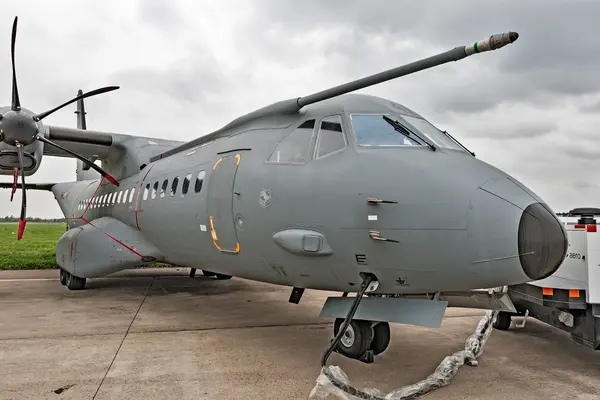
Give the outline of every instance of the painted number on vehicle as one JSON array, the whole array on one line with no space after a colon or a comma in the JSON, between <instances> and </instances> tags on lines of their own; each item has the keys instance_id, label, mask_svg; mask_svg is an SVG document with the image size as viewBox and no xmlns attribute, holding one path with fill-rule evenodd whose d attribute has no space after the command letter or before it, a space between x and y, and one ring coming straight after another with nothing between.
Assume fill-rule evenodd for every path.
<instances>
[{"instance_id":1,"label":"painted number on vehicle","mask_svg":"<svg viewBox=\"0 0 600 400\"><path fill-rule=\"evenodd\" d=\"M585 259L585 256L579 253L568 253L567 256L567 258L576 259Z\"/></svg>"}]
</instances>

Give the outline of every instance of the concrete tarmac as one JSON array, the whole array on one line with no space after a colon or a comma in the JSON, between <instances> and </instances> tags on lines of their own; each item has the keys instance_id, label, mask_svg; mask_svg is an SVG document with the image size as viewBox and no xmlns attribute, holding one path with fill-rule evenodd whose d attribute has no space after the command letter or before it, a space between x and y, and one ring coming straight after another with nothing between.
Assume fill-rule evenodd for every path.
<instances>
[{"instance_id":1,"label":"concrete tarmac","mask_svg":"<svg viewBox=\"0 0 600 400\"><path fill-rule=\"evenodd\" d=\"M320 358L331 337L331 321L317 317L328 293L307 290L299 305L288 303L290 288L253 282L237 278L226 281L203 277L199 270L195 279L188 278L189 269L149 269L125 271L106 278L89 280L85 291L70 291L59 284L57 271L0 271L0 399L307 399L320 371ZM493 332L476 367L462 367L452 383L427 395L426 399L556 399L583 400L600 399L600 353L572 342L567 334L530 318L525 328ZM386 352L370 365L331 354L328 364L341 366L356 387L378 387L386 392L428 377L444 357L464 348L464 341L474 330L484 312L480 310L448 309L442 328L435 329L393 324L391 345Z\"/></svg>"}]
</instances>

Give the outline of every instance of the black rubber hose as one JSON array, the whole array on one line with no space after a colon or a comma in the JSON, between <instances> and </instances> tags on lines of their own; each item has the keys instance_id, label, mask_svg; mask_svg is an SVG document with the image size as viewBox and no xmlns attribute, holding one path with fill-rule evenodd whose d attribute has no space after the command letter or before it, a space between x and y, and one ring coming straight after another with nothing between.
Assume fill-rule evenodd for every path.
<instances>
[{"instance_id":1,"label":"black rubber hose","mask_svg":"<svg viewBox=\"0 0 600 400\"><path fill-rule=\"evenodd\" d=\"M321 364L323 368L326 364L326 362L335 347L336 347L351 321L369 284L372 282L373 278L371 275L366 275L363 281L351 308L333 341L329 345L324 352L322 357Z\"/></svg>"}]
</instances>

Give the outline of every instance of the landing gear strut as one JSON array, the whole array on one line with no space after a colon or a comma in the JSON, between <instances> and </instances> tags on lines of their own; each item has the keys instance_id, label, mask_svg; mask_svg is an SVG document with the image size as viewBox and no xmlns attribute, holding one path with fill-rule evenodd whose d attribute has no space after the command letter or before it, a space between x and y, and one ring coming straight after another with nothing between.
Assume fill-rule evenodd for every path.
<instances>
[{"instance_id":1,"label":"landing gear strut","mask_svg":"<svg viewBox=\"0 0 600 400\"><path fill-rule=\"evenodd\" d=\"M210 271L204 270L202 270L203 275L207 277L215 277L220 280L227 280L232 278L232 276L223 274L215 273ZM196 268L191 268L189 276L191 277L189 278L194 278L196 272Z\"/></svg>"},{"instance_id":2,"label":"landing gear strut","mask_svg":"<svg viewBox=\"0 0 600 400\"><path fill-rule=\"evenodd\" d=\"M387 349L390 341L390 330L388 322L383 322L360 320L354 320L352 319L366 290L371 291L377 290L378 282L374 275L361 273L363 282L345 319L337 318L334 324L334 338L324 353L322 359L322 366L325 366L327 360L331 353L335 351L347 357L359 360L366 363L372 363L375 355L380 354Z\"/></svg>"},{"instance_id":3,"label":"landing gear strut","mask_svg":"<svg viewBox=\"0 0 600 400\"><path fill-rule=\"evenodd\" d=\"M203 270L203 275L208 277L213 276L220 280L224 280L231 279L232 276L221 274Z\"/></svg>"},{"instance_id":4,"label":"landing gear strut","mask_svg":"<svg viewBox=\"0 0 600 400\"><path fill-rule=\"evenodd\" d=\"M85 288L86 282L86 278L77 277L73 275L67 271L60 269L60 281L61 285L67 286L68 289L73 290L81 290Z\"/></svg>"}]
</instances>

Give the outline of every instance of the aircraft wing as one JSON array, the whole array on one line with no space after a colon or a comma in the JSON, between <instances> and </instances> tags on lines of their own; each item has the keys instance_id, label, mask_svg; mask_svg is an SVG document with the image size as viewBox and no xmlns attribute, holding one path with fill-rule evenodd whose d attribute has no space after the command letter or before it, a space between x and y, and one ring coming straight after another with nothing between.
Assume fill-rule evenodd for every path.
<instances>
[{"instance_id":1,"label":"aircraft wing","mask_svg":"<svg viewBox=\"0 0 600 400\"><path fill-rule=\"evenodd\" d=\"M127 134L103 132L84 129L80 129L52 126L47 126L47 137L52 141L72 151L89 159L98 159L105 160L109 157L109 153L118 154L123 152L132 153L136 153L141 152L142 158L148 158L180 145L185 142L132 135ZM73 157L70 154L53 146L44 146L43 155L63 157ZM121 150L116 152L113 150Z\"/></svg>"},{"instance_id":2,"label":"aircraft wing","mask_svg":"<svg viewBox=\"0 0 600 400\"><path fill-rule=\"evenodd\" d=\"M25 189L28 190L40 190L51 191L53 186L56 184L54 183L26 183L25 185ZM13 187L13 183L0 182L0 189L12 189ZM20 181L17 185L18 190L22 188Z\"/></svg>"}]
</instances>

